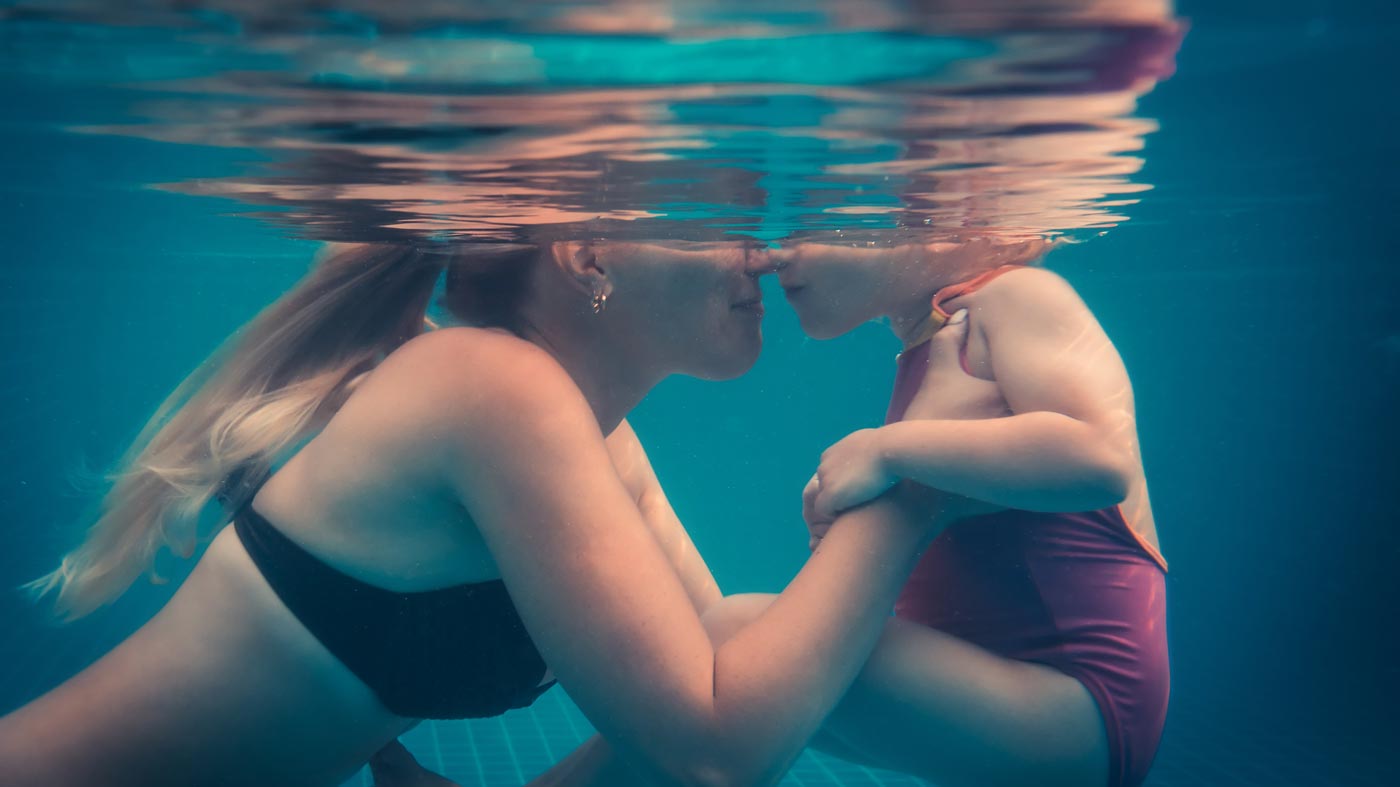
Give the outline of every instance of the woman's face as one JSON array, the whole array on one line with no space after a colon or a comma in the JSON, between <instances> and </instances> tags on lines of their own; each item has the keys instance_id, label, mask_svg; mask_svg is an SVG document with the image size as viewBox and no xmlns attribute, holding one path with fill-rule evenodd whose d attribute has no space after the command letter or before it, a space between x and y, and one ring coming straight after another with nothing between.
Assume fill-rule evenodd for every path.
<instances>
[{"instance_id":1,"label":"woman's face","mask_svg":"<svg viewBox=\"0 0 1400 787\"><path fill-rule=\"evenodd\" d=\"M764 314L758 276L766 271L767 260L753 253L752 244L738 241L702 242L667 241L638 243L609 242L596 248L596 264L606 275L611 288L606 305L607 318L617 331L617 337L670 371L708 379L730 379L746 372L757 359L761 346L761 322Z\"/></svg>"}]
</instances>

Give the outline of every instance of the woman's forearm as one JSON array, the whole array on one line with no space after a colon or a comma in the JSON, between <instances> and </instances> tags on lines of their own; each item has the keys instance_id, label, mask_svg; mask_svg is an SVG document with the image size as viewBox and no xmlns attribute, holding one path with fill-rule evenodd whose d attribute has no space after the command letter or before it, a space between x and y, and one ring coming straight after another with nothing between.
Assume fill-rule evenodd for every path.
<instances>
[{"instance_id":1,"label":"woman's forearm","mask_svg":"<svg viewBox=\"0 0 1400 787\"><path fill-rule=\"evenodd\" d=\"M890 474L935 488L1008 507L1037 511L1074 511L1093 510L1117 504L1125 498L1132 477L1129 451L1123 448L1122 435L1109 435L1100 427L1053 412L1035 412L982 420L912 420L888 425L878 429L881 458Z\"/></svg>"},{"instance_id":2,"label":"woman's forearm","mask_svg":"<svg viewBox=\"0 0 1400 787\"><path fill-rule=\"evenodd\" d=\"M714 737L706 743L711 770L702 773L702 783L758 785L776 783L856 677L883 630L891 607L924 545L935 536L941 518L936 507L909 506L899 498L915 494L941 496L903 484L896 492L842 515L798 575L759 617L724 642L716 651L714 669Z\"/></svg>"},{"instance_id":3,"label":"woman's forearm","mask_svg":"<svg viewBox=\"0 0 1400 787\"><path fill-rule=\"evenodd\" d=\"M776 783L805 746L863 666L885 626L888 612L921 550L958 512L956 502L945 494L904 483L890 495L842 515L797 577L753 620L716 646L710 719L687 737L684 750L674 752L671 764L654 752L638 761L597 735L530 784L534 787L612 787L664 783L711 785L758 785Z\"/></svg>"}]
</instances>

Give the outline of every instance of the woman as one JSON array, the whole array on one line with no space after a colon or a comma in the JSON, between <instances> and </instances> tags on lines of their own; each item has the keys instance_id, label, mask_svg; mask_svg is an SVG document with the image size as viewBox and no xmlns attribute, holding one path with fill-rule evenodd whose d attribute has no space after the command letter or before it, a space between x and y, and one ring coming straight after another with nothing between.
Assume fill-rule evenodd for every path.
<instances>
[{"instance_id":1,"label":"woman","mask_svg":"<svg viewBox=\"0 0 1400 787\"><path fill-rule=\"evenodd\" d=\"M71 680L0 720L0 770L9 785L336 784L422 717L487 716L530 703L556 677L620 755L614 761L650 783L759 785L777 780L848 686L882 630L882 619L921 549L956 510L947 500L909 487L839 519L819 551L768 611L716 648L700 619L719 594L661 491L625 416L653 385L672 373L719 379L742 374L759 353L762 308L756 278L767 263L738 244L632 244L559 241L496 258L430 248L360 246L337 250L170 397L134 447L85 542L36 586L72 618L118 597L165 545L188 556L197 541L194 522L205 502L220 495L235 514L167 606L118 648ZM419 334L431 292L446 266L446 304L466 325Z\"/></svg>"}]
</instances>

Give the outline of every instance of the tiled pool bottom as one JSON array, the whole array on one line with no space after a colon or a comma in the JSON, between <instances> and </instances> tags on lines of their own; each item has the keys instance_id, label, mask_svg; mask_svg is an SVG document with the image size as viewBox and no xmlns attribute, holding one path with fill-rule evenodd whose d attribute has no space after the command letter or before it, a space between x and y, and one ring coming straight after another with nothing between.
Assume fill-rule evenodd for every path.
<instances>
[{"instance_id":1,"label":"tiled pool bottom","mask_svg":"<svg viewBox=\"0 0 1400 787\"><path fill-rule=\"evenodd\" d=\"M1387 765L1392 756L1382 749L1343 739L1320 740L1277 718L1249 718L1204 705L1197 707L1174 698L1166 733L1145 787L1386 787L1395 783ZM515 787L540 774L592 734L592 727L563 691L555 687L527 709L486 720L424 722L402 739L423 765L467 787ZM922 787L929 783L906 775L871 769L809 750L802 754L784 780L781 787ZM371 787L373 783L366 768L342 787Z\"/></svg>"}]
</instances>

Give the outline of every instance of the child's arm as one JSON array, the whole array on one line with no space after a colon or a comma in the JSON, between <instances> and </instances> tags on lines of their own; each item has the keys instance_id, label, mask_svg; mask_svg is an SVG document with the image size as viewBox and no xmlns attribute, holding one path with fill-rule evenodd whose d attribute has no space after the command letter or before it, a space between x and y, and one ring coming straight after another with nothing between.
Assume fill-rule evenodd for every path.
<instances>
[{"instance_id":1,"label":"child's arm","mask_svg":"<svg viewBox=\"0 0 1400 787\"><path fill-rule=\"evenodd\" d=\"M913 420L855 433L825 452L819 472L821 491L817 506L822 512L839 511L863 501L870 490L891 479L906 478L931 487L1009 507L1046 511L1094 510L1121 502L1127 494L1137 467L1136 431L1130 382L1118 354L1092 314L1065 281L1044 270L1030 269L1001 277L976 295L972 321L985 337L993 374L1012 416L977 420ZM964 337L967 323L947 325L935 338L951 344Z\"/></svg>"}]
</instances>

